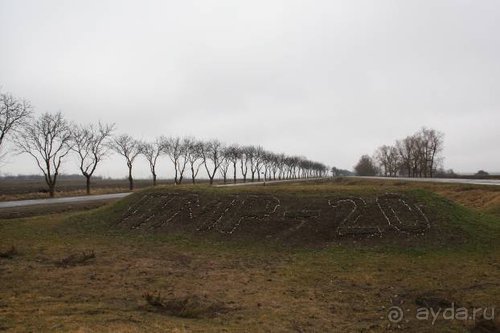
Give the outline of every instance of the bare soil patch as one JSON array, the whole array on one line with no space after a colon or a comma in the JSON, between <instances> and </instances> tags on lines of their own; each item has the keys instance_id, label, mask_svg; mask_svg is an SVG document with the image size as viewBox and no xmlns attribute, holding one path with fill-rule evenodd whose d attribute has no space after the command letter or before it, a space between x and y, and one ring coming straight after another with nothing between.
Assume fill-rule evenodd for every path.
<instances>
[{"instance_id":1,"label":"bare soil patch","mask_svg":"<svg viewBox=\"0 0 500 333\"><path fill-rule=\"evenodd\" d=\"M328 194L299 195L291 193L278 192L274 193L227 193L171 191L159 192L145 193L134 198L113 223L118 226L145 232L184 233L199 235L209 234L228 239L267 240L285 244L308 244L322 245L333 242L356 241L377 242L381 240L387 240L399 242L418 242L424 239L444 240L434 212L421 202L404 193L390 193L386 192L363 196Z\"/></svg>"}]
</instances>

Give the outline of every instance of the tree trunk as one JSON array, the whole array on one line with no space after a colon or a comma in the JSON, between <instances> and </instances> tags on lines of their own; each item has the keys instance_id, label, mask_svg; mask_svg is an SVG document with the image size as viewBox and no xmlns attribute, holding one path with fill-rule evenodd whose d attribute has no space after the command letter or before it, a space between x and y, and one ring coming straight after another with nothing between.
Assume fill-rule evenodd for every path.
<instances>
[{"instance_id":1,"label":"tree trunk","mask_svg":"<svg viewBox=\"0 0 500 333\"><path fill-rule=\"evenodd\" d=\"M157 177L156 173L151 174L153 175L153 186L156 186L157 184Z\"/></svg>"},{"instance_id":2,"label":"tree trunk","mask_svg":"<svg viewBox=\"0 0 500 333\"><path fill-rule=\"evenodd\" d=\"M132 191L134 186L133 183L132 171L132 167L129 167L129 174L128 178L129 182L129 190L131 190Z\"/></svg>"},{"instance_id":3,"label":"tree trunk","mask_svg":"<svg viewBox=\"0 0 500 333\"><path fill-rule=\"evenodd\" d=\"M236 183L237 181L236 170L236 163L233 163L234 174L233 175L233 183L237 184Z\"/></svg>"},{"instance_id":4,"label":"tree trunk","mask_svg":"<svg viewBox=\"0 0 500 333\"><path fill-rule=\"evenodd\" d=\"M49 195L52 199L54 197L55 193L55 184L49 184Z\"/></svg>"},{"instance_id":5,"label":"tree trunk","mask_svg":"<svg viewBox=\"0 0 500 333\"><path fill-rule=\"evenodd\" d=\"M89 195L90 195L90 180L91 176L89 175L90 176L86 176L86 194Z\"/></svg>"}]
</instances>

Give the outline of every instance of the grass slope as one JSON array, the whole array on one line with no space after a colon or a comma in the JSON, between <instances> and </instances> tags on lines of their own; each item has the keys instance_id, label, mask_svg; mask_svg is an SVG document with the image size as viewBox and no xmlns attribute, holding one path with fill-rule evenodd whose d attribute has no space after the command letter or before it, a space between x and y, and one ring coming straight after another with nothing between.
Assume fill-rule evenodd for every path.
<instances>
[{"instance_id":1,"label":"grass slope","mask_svg":"<svg viewBox=\"0 0 500 333\"><path fill-rule=\"evenodd\" d=\"M394 246L402 248L481 248L486 249L497 246L500 238L500 219L489 210L481 211L465 207L428 189L396 186L353 185L325 183L310 184L298 184L262 187L258 186L243 188L214 188L206 186L189 186L177 188L169 186L152 189L136 193L115 204L96 210L92 214L80 215L71 222L87 228L103 228L126 233L130 231L137 234L161 233L168 237L209 238L213 240L236 241L240 243L275 243L288 246L292 245L320 247L342 244L366 244L370 246ZM393 223L397 223L394 217L388 215L395 209L400 218L412 222L416 215L405 215L405 206L397 200L404 198L413 208L420 207L430 222L430 228L415 231L399 232L388 226L384 216L377 207L376 198L381 198L388 193L399 195L383 209ZM354 213L349 221L343 221L351 213L352 205L348 204L335 210L327 204L347 198L359 198L369 203L358 219ZM336 231L341 224L346 225L350 223L354 226L378 226L385 232L381 235L349 234L340 237ZM194 202L193 194L202 208L195 211L194 206L187 209L183 205L190 200ZM266 217L264 209L267 204L269 211L276 211L274 216ZM230 207L235 198L247 205ZM212 229L206 228L218 220L218 225ZM275 198L280 200L279 207L275 207ZM216 232L216 228L220 228L221 232Z\"/></svg>"}]
</instances>

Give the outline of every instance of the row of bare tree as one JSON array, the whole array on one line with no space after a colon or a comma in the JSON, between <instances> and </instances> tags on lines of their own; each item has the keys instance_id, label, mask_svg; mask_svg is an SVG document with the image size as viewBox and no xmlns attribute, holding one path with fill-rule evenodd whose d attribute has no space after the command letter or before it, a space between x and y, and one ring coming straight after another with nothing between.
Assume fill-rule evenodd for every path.
<instances>
[{"instance_id":1,"label":"row of bare tree","mask_svg":"<svg viewBox=\"0 0 500 333\"><path fill-rule=\"evenodd\" d=\"M442 160L441 153L443 148L444 138L443 133L433 129L429 129L424 127L416 133L398 141L393 146L384 145L380 147L375 151L374 158L378 170L381 175L386 176L427 177L433 177L435 172ZM367 162L365 158L364 164L366 168Z\"/></svg>"},{"instance_id":2,"label":"row of bare tree","mask_svg":"<svg viewBox=\"0 0 500 333\"><path fill-rule=\"evenodd\" d=\"M195 183L200 169L204 167L211 185L218 172L226 183L230 177L230 169L232 173L232 181L237 182L237 170L241 173L244 182L251 180L290 179L312 177L320 177L326 175L327 167L321 163L310 161L303 157L272 153L259 146L224 145L219 140L201 141L193 138L159 137L150 142L142 142L126 134L114 136L115 124L103 124L75 125L67 121L60 112L55 114L47 113L34 117L29 103L18 99L8 94L0 94L0 150L5 137L11 135L18 152L31 155L44 175L51 196L53 196L62 161L72 152L77 156L81 173L86 179L87 194L90 193L91 178L100 162L113 151L124 157L126 162L130 189L133 189L133 180L132 169L137 157L142 154L149 164L154 186L158 178L156 170L160 155L167 155L173 164L175 174L174 179L175 184L181 184L186 173L190 170L191 182Z\"/></svg>"},{"instance_id":3,"label":"row of bare tree","mask_svg":"<svg viewBox=\"0 0 500 333\"><path fill-rule=\"evenodd\" d=\"M238 171L240 171L244 182L248 180L255 181L266 180L306 178L313 177L321 177L326 174L327 168L323 163L310 161L303 157L293 156L288 156L284 154L278 154L265 150L259 146L224 145L219 140L202 141L192 138L182 138L176 137L170 138L160 137L150 143L141 143L136 141L128 135L124 135L114 138L115 150L126 157L127 161L133 161L131 151L144 154L149 163L154 183L156 179L156 162L161 154L167 154L173 163L175 173L174 182L179 185L183 180L186 170L190 170L191 181L194 185L201 166L205 169L211 185L218 171L226 184L229 178L236 184Z\"/></svg>"}]
</instances>

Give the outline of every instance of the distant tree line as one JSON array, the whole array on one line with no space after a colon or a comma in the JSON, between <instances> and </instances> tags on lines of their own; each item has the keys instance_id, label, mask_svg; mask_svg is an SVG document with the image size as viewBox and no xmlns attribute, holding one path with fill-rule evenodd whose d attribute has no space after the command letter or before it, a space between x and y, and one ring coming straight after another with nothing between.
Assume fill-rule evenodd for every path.
<instances>
[{"instance_id":1,"label":"distant tree line","mask_svg":"<svg viewBox=\"0 0 500 333\"><path fill-rule=\"evenodd\" d=\"M363 155L355 167L354 167L356 174L364 176L372 176L377 175L393 177L399 176L406 177L434 177L442 162L442 152L444 141L444 134L434 129L429 129L424 127L414 134L396 141L394 145L384 145L376 149L372 158L368 155Z\"/></svg>"},{"instance_id":2,"label":"distant tree line","mask_svg":"<svg viewBox=\"0 0 500 333\"><path fill-rule=\"evenodd\" d=\"M330 170L332 177L352 176L355 174L352 171L344 169L340 169L335 167L332 167Z\"/></svg>"},{"instance_id":3,"label":"distant tree line","mask_svg":"<svg viewBox=\"0 0 500 333\"><path fill-rule=\"evenodd\" d=\"M211 185L215 178L218 173L225 183L229 181L237 182L237 172L241 173L243 182L251 181L292 179L316 177L322 177L326 175L328 168L322 163L310 161L304 157L273 153L264 149L260 146L252 146L226 145L215 139L206 141L199 140L192 137L159 137L150 142L139 142L129 135L123 134L112 138L111 147L119 154L125 157L129 173L130 188L133 189L132 169L135 158L142 154L148 161L154 184L156 184L157 175L156 171L158 159L161 155L167 155L171 161L174 172L174 184L181 184L186 177L190 177L190 182L195 185L200 169L204 169Z\"/></svg>"},{"instance_id":4,"label":"distant tree line","mask_svg":"<svg viewBox=\"0 0 500 333\"><path fill-rule=\"evenodd\" d=\"M190 181L194 184L199 174L200 169L204 170L211 185L218 174L226 184L230 179L236 183L238 171L242 176L243 181L277 180L327 176L328 167L321 163L309 160L301 156L291 156L266 150L260 146L226 145L217 140L204 141L189 137L159 137L149 142L142 142L127 134L114 135L115 124L94 124L76 125L66 120L61 113L45 113L34 117L30 103L7 94L0 93L0 149L3 148L5 138L11 137L16 147L18 153L24 153L31 156L42 173L49 190L50 197L54 196L56 183L59 177L62 161L72 155L76 157L81 174L85 177L87 194L91 193L91 180L100 162L113 152L122 156L126 162L130 190L134 188L133 169L134 163L139 156L143 156L148 162L154 185L157 181L157 164L161 155L169 156L173 167L175 184L181 184L189 172Z\"/></svg>"}]
</instances>

